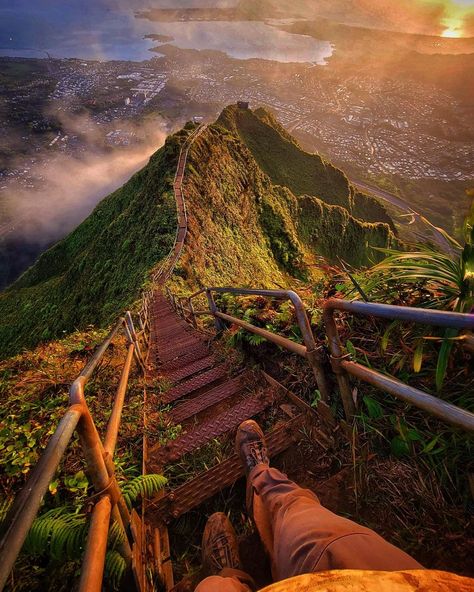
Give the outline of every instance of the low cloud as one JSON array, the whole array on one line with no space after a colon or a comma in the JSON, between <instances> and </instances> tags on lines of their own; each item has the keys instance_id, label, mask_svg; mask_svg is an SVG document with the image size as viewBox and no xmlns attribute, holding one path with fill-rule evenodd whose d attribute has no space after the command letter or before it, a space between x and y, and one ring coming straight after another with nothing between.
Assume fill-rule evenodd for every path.
<instances>
[{"instance_id":1,"label":"low cloud","mask_svg":"<svg viewBox=\"0 0 474 592\"><path fill-rule=\"evenodd\" d=\"M30 172L31 176L41 180L39 189L24 189L11 186L2 197L3 209L6 219L10 221L3 229L3 239L48 244L63 237L87 217L96 205L107 195L122 185L138 170L146 164L149 158L163 143L166 135L157 122L145 136L143 129L137 130L142 136L141 142L132 147L124 148L114 147L105 152L99 149L99 139L103 142L103 129L101 134L89 126L90 122L86 118L69 117L66 129L69 134L79 133L86 136L86 149L76 155L60 154L51 159L42 158ZM133 125L124 123L121 125L115 122L114 127L130 132L134 132Z\"/></svg>"}]
</instances>

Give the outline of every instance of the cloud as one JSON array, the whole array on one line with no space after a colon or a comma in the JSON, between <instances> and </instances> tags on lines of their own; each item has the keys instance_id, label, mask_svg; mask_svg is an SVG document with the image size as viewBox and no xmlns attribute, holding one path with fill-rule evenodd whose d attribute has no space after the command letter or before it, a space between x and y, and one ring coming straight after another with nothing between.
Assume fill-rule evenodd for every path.
<instances>
[{"instance_id":1,"label":"cloud","mask_svg":"<svg viewBox=\"0 0 474 592\"><path fill-rule=\"evenodd\" d=\"M104 130L98 133L85 117L63 117L63 125L69 135L80 134L85 150L76 155L60 154L52 158L43 157L30 172L33 178L41 179L41 189L25 189L11 188L2 198L4 216L12 221L3 233L8 235L8 240L31 242L46 245L63 237L88 216L97 203L128 180L132 174L144 166L149 158L164 142L165 134L160 128L159 122L155 122L145 135L143 129L126 122L114 122L114 128L131 131L136 131L144 137L141 143L129 148L113 148L105 152L98 147L103 143Z\"/></svg>"}]
</instances>

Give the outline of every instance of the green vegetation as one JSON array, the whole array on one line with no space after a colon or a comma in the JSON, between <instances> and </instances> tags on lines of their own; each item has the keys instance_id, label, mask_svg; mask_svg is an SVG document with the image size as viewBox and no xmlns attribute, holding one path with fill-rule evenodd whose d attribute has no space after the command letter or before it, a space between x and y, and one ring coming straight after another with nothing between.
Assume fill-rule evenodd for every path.
<instances>
[{"instance_id":1,"label":"green vegetation","mask_svg":"<svg viewBox=\"0 0 474 592\"><path fill-rule=\"evenodd\" d=\"M204 284L238 283L255 286L293 285L295 278L304 280L318 275L315 265L315 257L321 254L334 263L340 258L355 266L368 265L380 259L380 255L371 246L386 247L393 244L394 237L388 224L383 223L388 217L382 207L381 222L369 223L357 219L350 214L355 195L342 172L322 161L319 156L306 154L275 121L272 115L262 109L254 112L232 106L225 109L215 124L209 128L192 147L189 156L186 196L189 213L189 239L174 279L176 289L183 289ZM343 201L343 194L347 207L327 205L338 200ZM292 166L300 173L305 165L307 176L292 173ZM311 196L324 196L327 200L298 194L304 190Z\"/></svg>"},{"instance_id":2,"label":"green vegetation","mask_svg":"<svg viewBox=\"0 0 474 592\"><path fill-rule=\"evenodd\" d=\"M8 289L0 295L0 312L2 319L0 330L0 356L10 355L44 340L56 338L67 332L93 324L104 328L137 298L148 273L168 252L174 240L176 217L172 183L180 142L180 135L170 138L162 149L153 156L147 166L131 178L123 187L104 199L77 229L41 256L35 265L26 272Z\"/></svg>"},{"instance_id":3,"label":"green vegetation","mask_svg":"<svg viewBox=\"0 0 474 592\"><path fill-rule=\"evenodd\" d=\"M256 112L229 107L193 146L189 154L186 196L189 215L189 233L185 253L176 271L176 283L196 286L199 282L218 283L234 282L272 286L276 284L290 285L293 278L306 279L315 274L314 259L321 254L334 263L340 258L355 266L369 265L381 258L371 247L392 247L393 238L385 211L373 199L354 192L342 172L315 155L306 154L268 112L261 109ZM77 229L41 256L37 263L0 296L0 356L6 356L88 325L105 327L136 299L150 272L168 252L174 240L176 217L172 184L181 141L187 133L187 129L170 137L145 168L136 174L120 189L109 195ZM360 219L366 209L368 222ZM357 210L358 218L350 215Z\"/></svg>"},{"instance_id":4,"label":"green vegetation","mask_svg":"<svg viewBox=\"0 0 474 592\"><path fill-rule=\"evenodd\" d=\"M350 185L345 174L317 154L309 154L300 147L297 142L276 120L272 114L264 109L258 109L254 111L244 110L231 106L224 110L217 122L239 136L250 150L259 166L270 178L274 184L288 187L297 197L304 194L317 197L327 204L343 206L352 215L364 221L392 223L385 209L373 198L355 191Z\"/></svg>"},{"instance_id":5,"label":"green vegetation","mask_svg":"<svg viewBox=\"0 0 474 592\"><path fill-rule=\"evenodd\" d=\"M20 490L42 453L68 405L68 388L107 333L89 327L86 331L76 332L59 341L52 341L0 362L0 396L5 403L0 410L0 528L14 495ZM43 500L43 504L16 565L9 590L16 592L38 590L70 590L75 583L89 523L90 499L93 490L80 449L79 441L75 436L69 446ZM161 475L141 476L142 432L144 405L140 370L133 364L115 455L115 471L126 502L131 507L142 495L150 495L162 488L166 481ZM88 405L100 434L104 436L120 374L128 347L125 337L118 335L106 352L103 361L88 383L85 394ZM117 588L123 569L123 563L116 549L118 541L116 529L110 531L106 573L107 589Z\"/></svg>"},{"instance_id":6,"label":"green vegetation","mask_svg":"<svg viewBox=\"0 0 474 592\"><path fill-rule=\"evenodd\" d=\"M375 286L381 278L385 281L394 282L399 285L408 284L419 285L422 281L425 289L432 296L423 303L426 307L468 313L474 310L474 201L464 225L464 237L465 243L463 247L456 241L447 235L453 249L453 254L445 253L429 245L419 245L416 251L403 252L392 250L384 250L387 257L370 271L375 277ZM442 388L451 351L459 332L454 329L447 329L444 334L438 358L436 373L436 385L438 391ZM415 352L415 368L419 371L421 367L424 343L421 338Z\"/></svg>"}]
</instances>

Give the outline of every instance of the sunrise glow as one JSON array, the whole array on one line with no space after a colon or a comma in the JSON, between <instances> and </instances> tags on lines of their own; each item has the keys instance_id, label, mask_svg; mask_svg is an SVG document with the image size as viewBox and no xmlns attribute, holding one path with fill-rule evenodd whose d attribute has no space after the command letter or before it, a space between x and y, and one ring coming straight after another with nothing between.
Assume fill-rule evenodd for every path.
<instances>
[{"instance_id":1,"label":"sunrise glow","mask_svg":"<svg viewBox=\"0 0 474 592\"><path fill-rule=\"evenodd\" d=\"M447 38L459 38L462 36L462 32L460 30L451 28L447 28L447 29L443 31L441 36Z\"/></svg>"},{"instance_id":2,"label":"sunrise glow","mask_svg":"<svg viewBox=\"0 0 474 592\"><path fill-rule=\"evenodd\" d=\"M456 18L447 18L443 20L443 24L447 28L442 32L441 36L447 38L459 38L463 36L463 31L462 27L463 23L462 19L454 17Z\"/></svg>"}]
</instances>

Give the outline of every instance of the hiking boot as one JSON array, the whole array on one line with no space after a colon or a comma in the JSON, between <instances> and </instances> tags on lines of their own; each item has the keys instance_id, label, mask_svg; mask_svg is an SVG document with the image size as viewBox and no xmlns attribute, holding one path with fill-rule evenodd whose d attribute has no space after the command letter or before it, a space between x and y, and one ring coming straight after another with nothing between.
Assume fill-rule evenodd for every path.
<instances>
[{"instance_id":1,"label":"hiking boot","mask_svg":"<svg viewBox=\"0 0 474 592\"><path fill-rule=\"evenodd\" d=\"M258 424L252 420L245 420L239 427L237 431L235 445L236 451L240 458L247 474L256 466L260 464L269 466L269 460L265 438L263 432Z\"/></svg>"},{"instance_id":2,"label":"hiking boot","mask_svg":"<svg viewBox=\"0 0 474 592\"><path fill-rule=\"evenodd\" d=\"M241 564L236 533L228 517L224 513L218 512L211 515L207 521L203 535L202 544L202 554L203 564L206 570L212 575L218 575L224 568L241 569Z\"/></svg>"}]
</instances>

